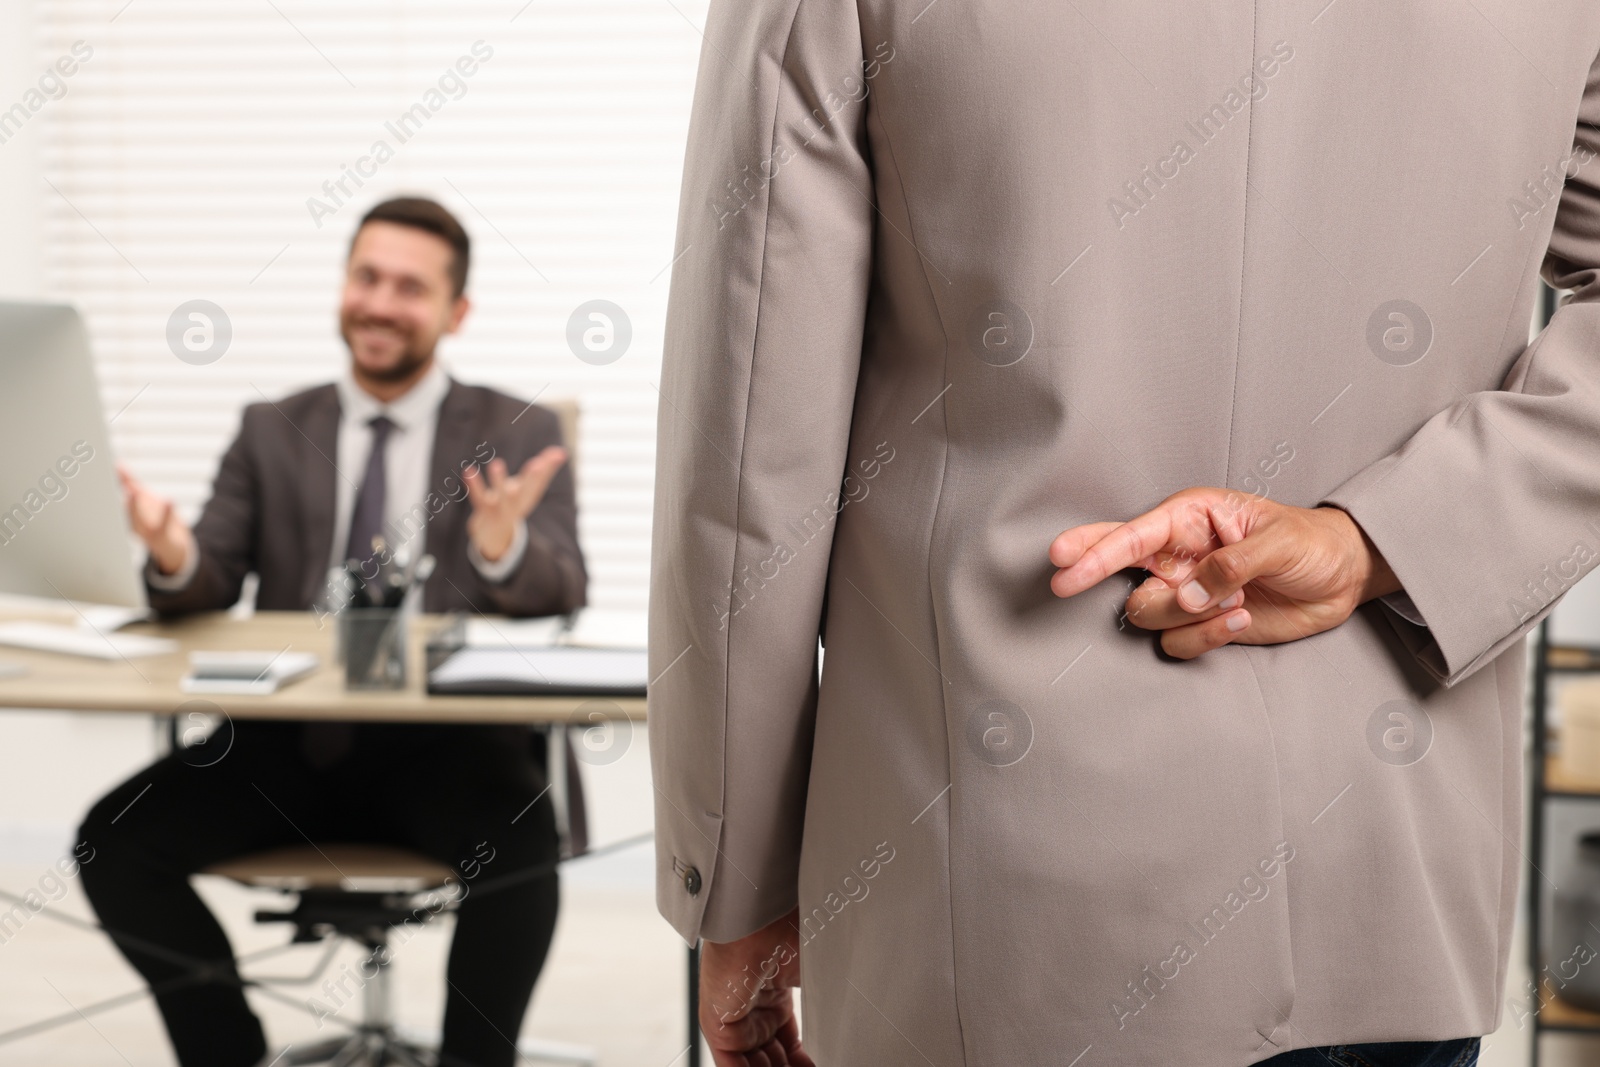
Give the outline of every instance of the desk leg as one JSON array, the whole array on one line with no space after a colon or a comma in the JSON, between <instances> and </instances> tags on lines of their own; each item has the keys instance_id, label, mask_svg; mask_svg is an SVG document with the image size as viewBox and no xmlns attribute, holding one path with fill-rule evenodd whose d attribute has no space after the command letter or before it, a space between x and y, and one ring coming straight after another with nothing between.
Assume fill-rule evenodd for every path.
<instances>
[{"instance_id":1,"label":"desk leg","mask_svg":"<svg viewBox=\"0 0 1600 1067\"><path fill-rule=\"evenodd\" d=\"M688 1025L689 1053L686 1067L701 1067L701 1035L698 1023L699 998L698 989L700 962L700 951L698 943L688 949Z\"/></svg>"},{"instance_id":2,"label":"desk leg","mask_svg":"<svg viewBox=\"0 0 1600 1067\"><path fill-rule=\"evenodd\" d=\"M177 719L176 715L158 715L153 717L153 722L155 737L155 754L158 759L178 750L179 742Z\"/></svg>"}]
</instances>

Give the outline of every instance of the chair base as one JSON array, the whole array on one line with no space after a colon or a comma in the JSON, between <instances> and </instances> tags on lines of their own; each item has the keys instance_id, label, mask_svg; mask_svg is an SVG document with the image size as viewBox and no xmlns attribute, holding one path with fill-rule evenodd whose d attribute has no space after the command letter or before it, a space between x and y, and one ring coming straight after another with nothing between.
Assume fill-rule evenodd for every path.
<instances>
[{"instance_id":1,"label":"chair base","mask_svg":"<svg viewBox=\"0 0 1600 1067\"><path fill-rule=\"evenodd\" d=\"M382 1067L392 1064L398 1067L437 1067L436 1052L438 1034L413 1033L392 1028L367 1027L354 1034L313 1045L287 1048L273 1063L274 1067L311 1064L331 1064L337 1067ZM574 1067L596 1067L597 1057L594 1048L547 1040L525 1039L518 1043L519 1060L535 1063L565 1064Z\"/></svg>"},{"instance_id":2,"label":"chair base","mask_svg":"<svg viewBox=\"0 0 1600 1067\"><path fill-rule=\"evenodd\" d=\"M326 1064L339 1067L437 1067L434 1055L418 1045L403 1040L390 1028L364 1028L351 1035L300 1048L290 1047L274 1063L287 1065Z\"/></svg>"},{"instance_id":3,"label":"chair base","mask_svg":"<svg viewBox=\"0 0 1600 1067\"><path fill-rule=\"evenodd\" d=\"M566 1064L572 1067L596 1067L597 1061L595 1050L591 1047L538 1039L524 1039L518 1043L519 1056L523 1061Z\"/></svg>"}]
</instances>

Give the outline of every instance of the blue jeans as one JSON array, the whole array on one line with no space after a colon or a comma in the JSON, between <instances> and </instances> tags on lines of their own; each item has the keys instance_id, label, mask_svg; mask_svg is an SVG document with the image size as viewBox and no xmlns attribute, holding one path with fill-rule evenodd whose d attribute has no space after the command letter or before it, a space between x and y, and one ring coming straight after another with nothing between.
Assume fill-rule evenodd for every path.
<instances>
[{"instance_id":1,"label":"blue jeans","mask_svg":"<svg viewBox=\"0 0 1600 1067\"><path fill-rule=\"evenodd\" d=\"M1478 1062L1480 1038L1472 1037L1440 1042L1394 1042L1331 1046L1293 1050L1261 1062L1257 1067L1470 1067Z\"/></svg>"}]
</instances>

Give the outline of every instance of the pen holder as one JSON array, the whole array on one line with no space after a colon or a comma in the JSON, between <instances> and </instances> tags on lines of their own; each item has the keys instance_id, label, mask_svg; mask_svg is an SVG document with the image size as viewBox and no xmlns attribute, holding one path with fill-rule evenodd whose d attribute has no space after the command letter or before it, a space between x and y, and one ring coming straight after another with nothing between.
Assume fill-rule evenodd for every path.
<instances>
[{"instance_id":1,"label":"pen holder","mask_svg":"<svg viewBox=\"0 0 1600 1067\"><path fill-rule=\"evenodd\" d=\"M346 677L346 688L353 690L396 690L405 688L407 675L406 665L407 641L405 616L400 608L363 608L349 607L339 615L339 627Z\"/></svg>"}]
</instances>

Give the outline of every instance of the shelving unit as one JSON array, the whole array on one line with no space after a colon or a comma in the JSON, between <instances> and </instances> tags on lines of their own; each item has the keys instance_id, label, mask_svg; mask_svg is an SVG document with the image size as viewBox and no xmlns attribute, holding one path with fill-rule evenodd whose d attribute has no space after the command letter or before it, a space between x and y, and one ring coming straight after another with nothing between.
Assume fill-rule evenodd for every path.
<instances>
[{"instance_id":1,"label":"shelving unit","mask_svg":"<svg viewBox=\"0 0 1600 1067\"><path fill-rule=\"evenodd\" d=\"M1559 674L1600 674L1600 649L1551 645L1548 618L1536 631L1532 693L1533 702L1528 889L1528 948L1531 973L1543 976L1546 963L1541 943L1545 917L1544 894L1540 888L1544 876L1535 865L1545 861L1547 802L1554 799L1600 801L1600 785L1569 779L1559 759L1548 751L1548 710L1551 676ZM1546 1032L1583 1033L1600 1037L1600 1014L1571 1005L1559 997L1547 977L1540 978L1540 1009L1532 1015L1532 1046L1530 1063L1536 1067L1540 1059L1540 1035Z\"/></svg>"},{"instance_id":2,"label":"shelving unit","mask_svg":"<svg viewBox=\"0 0 1600 1067\"><path fill-rule=\"evenodd\" d=\"M1600 1013L1584 1010L1561 999L1546 975L1542 938L1544 926L1544 875L1538 865L1545 862L1546 822L1550 800L1600 801L1600 786L1568 778L1559 760L1549 752L1548 713L1552 676L1560 674L1600 674L1600 648L1553 645L1550 636L1550 618L1546 618L1535 631L1532 679L1532 733L1530 771L1530 811L1526 877L1528 890L1528 962L1538 984L1539 1009L1532 1014L1530 1066L1539 1067L1541 1037L1545 1033L1585 1034L1600 1037ZM1561 294L1544 285L1541 296L1539 320L1541 328L1550 322Z\"/></svg>"},{"instance_id":3,"label":"shelving unit","mask_svg":"<svg viewBox=\"0 0 1600 1067\"><path fill-rule=\"evenodd\" d=\"M1539 977L1539 1010L1532 1014L1530 1065L1539 1067L1541 1034L1552 1032L1589 1034L1600 1038L1600 1013L1588 1011L1567 1003L1559 997L1543 970L1546 963L1541 943L1544 926L1543 874L1538 866L1545 861L1547 803L1553 799L1600 801L1600 786L1572 780L1565 773L1558 758L1548 751L1548 708L1551 676L1559 674L1600 674L1600 649L1551 645L1548 618L1537 627L1534 644L1534 665L1532 673L1532 720L1530 818L1527 880L1528 894L1528 956L1531 973Z\"/></svg>"}]
</instances>

